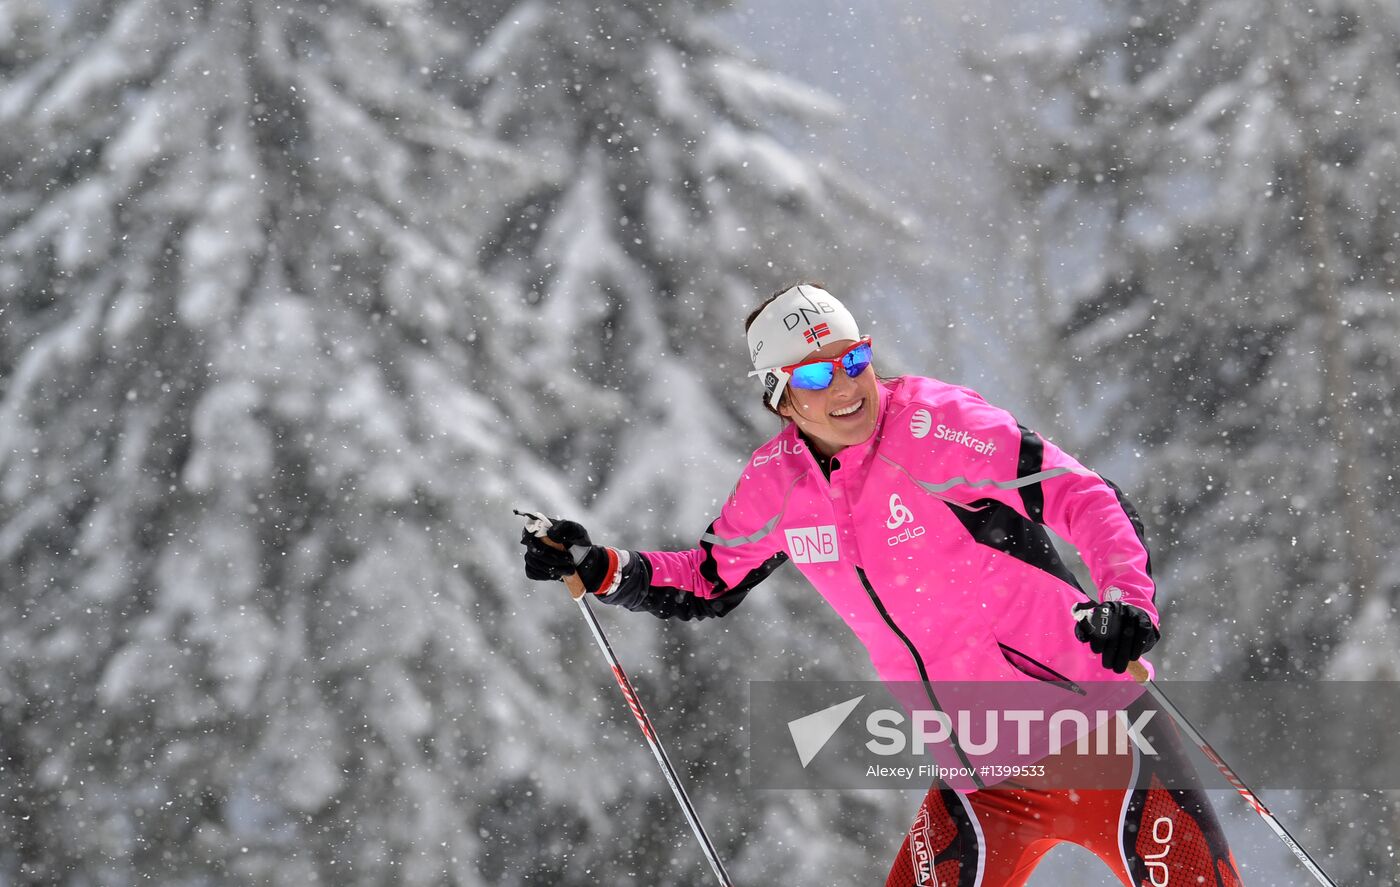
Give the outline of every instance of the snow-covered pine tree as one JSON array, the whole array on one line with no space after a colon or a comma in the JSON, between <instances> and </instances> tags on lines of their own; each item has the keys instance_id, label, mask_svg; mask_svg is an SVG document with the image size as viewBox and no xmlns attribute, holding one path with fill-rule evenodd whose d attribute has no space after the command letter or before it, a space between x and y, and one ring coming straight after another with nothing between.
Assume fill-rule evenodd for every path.
<instances>
[{"instance_id":1,"label":"snow-covered pine tree","mask_svg":"<svg viewBox=\"0 0 1400 887\"><path fill-rule=\"evenodd\" d=\"M520 200L482 208L494 233L483 246L481 272L511 320L493 346L524 375L501 399L529 448L561 471L565 486L585 504L595 540L630 548L690 547L716 512L751 449L778 428L746 376L742 321L759 300L779 285L815 275L846 291L899 238L865 187L812 155L837 107L828 98L731 51L698 11L725 4L626 1L581 7L527 0L497 6L487 38L471 60L463 101L476 112L485 131L534 160L535 179ZM718 815L714 836L737 879L859 880L885 861L868 855L861 833L830 834L852 799L735 798L745 785L745 680L799 674L866 677L833 651L852 647L825 611L780 603L790 578L779 574L721 624L665 625L629 613L600 613L630 652L640 693L661 712L673 759L689 762L700 807ZM627 713L607 695L589 713L611 712L610 740L576 765L614 806L608 821L589 820L599 847L581 848L571 870L634 872L642 882L687 880L703 864L659 776L648 765ZM494 883L528 883L515 868L539 821L518 807L519 785L563 802L573 789L522 760L520 783L502 781L487 815L521 837L492 855ZM502 658L563 655L580 688L598 685L596 656L580 627L568 637L502 649ZM814 827L826 835L821 853L803 844ZM552 718L562 705L560 696L540 706ZM557 590L541 589L531 606L542 606ZM895 803L885 811L896 822L909 814Z\"/></svg>"},{"instance_id":2,"label":"snow-covered pine tree","mask_svg":"<svg viewBox=\"0 0 1400 887\"><path fill-rule=\"evenodd\" d=\"M1005 52L997 69L1021 113L1035 122L1001 154L1018 188L1038 199L1046 226L1058 222L1058 267L1049 270L1064 301L1054 322L1066 335L1067 354L1089 399L1111 403L1098 448L1140 451L1137 472L1177 588L1230 588L1232 594L1184 598L1180 617L1203 627L1210 656L1192 658L1210 674L1327 673L1364 626L1392 621L1400 564L1380 558L1375 541L1389 534L1381 493L1395 456L1392 409L1397 273L1395 201L1400 194L1400 167L1393 163L1400 75L1387 60L1396 17L1371 4L1339 2L1281 11L1266 3L1224 0L1167 5L1115 4L1101 29L1028 41ZM1364 650L1354 676L1395 673L1395 648Z\"/></svg>"},{"instance_id":3,"label":"snow-covered pine tree","mask_svg":"<svg viewBox=\"0 0 1400 887\"><path fill-rule=\"evenodd\" d=\"M1400 563L1382 544L1397 532L1397 516L1387 501L1397 459L1396 368L1400 361L1400 214L1400 65L1400 14L1390 5L1353 0L1287 5L1253 0L1196 0L1166 4L1127 2L1104 6L1098 26L1029 37L1004 47L984 69L997 79L1016 125L1005 127L1000 160L1016 195L1032 208L1046 243L1042 273L1058 299L1044 324L1063 338L1063 366L1092 422L1086 447L1136 491L1154 543L1168 629L1161 652L1175 677L1269 678L1283 675L1368 679L1400 677L1396 609ZM1394 870L1383 825L1395 817L1374 797L1350 813L1332 806L1326 821L1378 823L1375 831L1338 832L1334 874L1369 881Z\"/></svg>"},{"instance_id":4,"label":"snow-covered pine tree","mask_svg":"<svg viewBox=\"0 0 1400 887\"><path fill-rule=\"evenodd\" d=\"M472 337L493 311L461 257L472 180L490 178L494 195L510 195L511 165L430 82L434 65L463 50L409 5L346 3L324 6L236 0L198 4L132 0L57 4L1 30L6 74L0 93L0 275L6 293L0 354L0 571L3 576L4 792L3 878L12 884L127 883L146 877L226 883L472 883L481 836L460 826L475 804L469 724L490 629L463 610L475 575L506 569L515 540L466 536L540 477L511 448Z\"/></svg>"},{"instance_id":5,"label":"snow-covered pine tree","mask_svg":"<svg viewBox=\"0 0 1400 887\"><path fill-rule=\"evenodd\" d=\"M0 849L0 873L15 884L122 883L145 876L226 883L645 884L688 877L701 865L647 760L569 606L522 581L510 505L568 508L577 493L596 506L577 515L638 545L689 539L763 429L753 392L743 386L739 321L759 294L817 267L836 284L859 279L875 217L861 188L774 137L774 114L815 142L831 102L728 53L689 3L626 3L566 12L550 4L289 4L258 0L20 3L0 9L0 285L0 695L0 819L15 840ZM742 717L739 655L768 645L825 666L832 644L781 627L772 597L746 606L764 619L722 632L729 647L699 681L682 631L666 637L652 709L691 726L677 759L721 763L711 784L738 785L744 741L728 721ZM728 810L722 831L737 872L868 871L857 831L826 854L809 853L804 834L847 811L768 800Z\"/></svg>"},{"instance_id":6,"label":"snow-covered pine tree","mask_svg":"<svg viewBox=\"0 0 1400 887\"><path fill-rule=\"evenodd\" d=\"M659 446L689 439L697 450L734 452L732 427L758 418L747 397L735 396L747 367L742 345L742 319L767 291L802 274L829 273L834 286L854 279L890 237L875 238L870 197L859 184L774 136L774 120L819 146L823 123L839 111L829 98L729 52L692 4L624 1L566 12L539 0L508 3L485 43L471 59L467 100L488 132L538 161L529 191L518 202L490 208L495 231L481 263L501 301L539 321L517 324L525 339L501 343L503 353L529 367L546 399L520 403L518 420L533 446L582 483L585 498L603 497L618 515L682 490L648 464L636 482L613 482L618 442L633 433L652 435ZM704 508L707 497L675 503Z\"/></svg>"}]
</instances>

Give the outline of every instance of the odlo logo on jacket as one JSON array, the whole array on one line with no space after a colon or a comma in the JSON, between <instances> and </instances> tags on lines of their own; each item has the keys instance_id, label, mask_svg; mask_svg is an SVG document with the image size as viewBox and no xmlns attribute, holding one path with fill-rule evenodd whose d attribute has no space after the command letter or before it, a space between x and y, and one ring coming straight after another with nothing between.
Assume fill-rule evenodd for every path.
<instances>
[{"instance_id":1,"label":"odlo logo on jacket","mask_svg":"<svg viewBox=\"0 0 1400 887\"><path fill-rule=\"evenodd\" d=\"M892 494L889 501L890 515L886 522L887 528L894 530L914 521L914 516L911 510L903 504L898 494ZM906 529L892 536L887 540L887 544L892 547L906 541L922 536L925 532L925 528L921 525Z\"/></svg>"}]
</instances>

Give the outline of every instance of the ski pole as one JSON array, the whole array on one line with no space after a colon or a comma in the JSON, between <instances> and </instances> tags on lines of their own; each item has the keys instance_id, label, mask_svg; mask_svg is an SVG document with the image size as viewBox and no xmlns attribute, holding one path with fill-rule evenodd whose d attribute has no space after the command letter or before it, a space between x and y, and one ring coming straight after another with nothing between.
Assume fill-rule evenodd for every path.
<instances>
[{"instance_id":1,"label":"ski pole","mask_svg":"<svg viewBox=\"0 0 1400 887\"><path fill-rule=\"evenodd\" d=\"M614 677L648 744L714 873L722 887L733 887L733 883L727 873L717 851L703 827L695 810L659 740L653 725L587 601L587 593L576 572L561 577L587 623L599 648L609 663ZM545 535L552 522L542 515L516 510L515 514L527 518L526 530L550 546L562 550L564 546Z\"/></svg>"},{"instance_id":2,"label":"ski pole","mask_svg":"<svg viewBox=\"0 0 1400 887\"><path fill-rule=\"evenodd\" d=\"M1181 711L1174 706L1148 676L1146 669L1138 661L1129 663L1128 670L1139 683L1143 684L1158 704L1179 726L1206 757L1293 853L1318 882L1326 887L1338 887L1320 866L1302 847L1277 818L1199 733Z\"/></svg>"},{"instance_id":3,"label":"ski pole","mask_svg":"<svg viewBox=\"0 0 1400 887\"><path fill-rule=\"evenodd\" d=\"M1246 801L1293 853L1308 871L1325 887L1338 887L1335 883L1300 845L1277 818L1211 746L1183 714L1154 683L1142 663L1135 660L1128 663L1127 670L1131 677L1144 687L1157 703ZM1076 613L1076 620L1083 621L1089 619L1096 610L1084 609Z\"/></svg>"}]
</instances>

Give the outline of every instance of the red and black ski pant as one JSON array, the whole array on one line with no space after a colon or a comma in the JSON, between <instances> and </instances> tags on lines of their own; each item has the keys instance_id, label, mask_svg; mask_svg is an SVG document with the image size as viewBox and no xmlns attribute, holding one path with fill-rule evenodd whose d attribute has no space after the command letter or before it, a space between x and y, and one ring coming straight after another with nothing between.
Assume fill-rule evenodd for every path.
<instances>
[{"instance_id":1,"label":"red and black ski pant","mask_svg":"<svg viewBox=\"0 0 1400 887\"><path fill-rule=\"evenodd\" d=\"M1093 852L1129 887L1242 886L1238 870L1204 790L1194 783L1194 772L1171 725L1153 731L1151 740L1161 754L1154 757L1140 754L1134 746L1126 755L1093 756L1057 755L1046 760L1057 769L1055 787L1038 787L1030 780L1007 782L965 795L936 783L927 794L889 872L886 887L1022 887L1044 854L1061 841L1076 844ZM1065 774L1086 766L1097 768L1096 778L1085 783L1114 788L1071 788Z\"/></svg>"}]
</instances>

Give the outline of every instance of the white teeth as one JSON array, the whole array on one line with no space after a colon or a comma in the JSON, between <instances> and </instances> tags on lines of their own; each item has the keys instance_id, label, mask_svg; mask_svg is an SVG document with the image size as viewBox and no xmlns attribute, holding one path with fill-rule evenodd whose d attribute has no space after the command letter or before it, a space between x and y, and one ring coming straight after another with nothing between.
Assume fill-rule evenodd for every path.
<instances>
[{"instance_id":1,"label":"white teeth","mask_svg":"<svg viewBox=\"0 0 1400 887\"><path fill-rule=\"evenodd\" d=\"M852 414L862 406L864 400L861 400L849 407L841 410L831 412L830 415L838 417Z\"/></svg>"}]
</instances>

